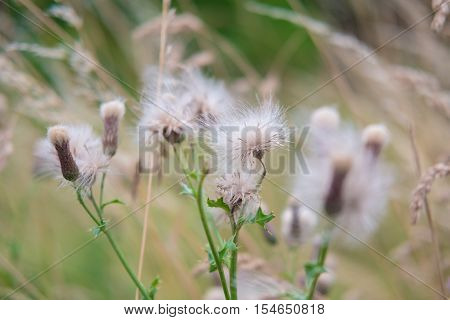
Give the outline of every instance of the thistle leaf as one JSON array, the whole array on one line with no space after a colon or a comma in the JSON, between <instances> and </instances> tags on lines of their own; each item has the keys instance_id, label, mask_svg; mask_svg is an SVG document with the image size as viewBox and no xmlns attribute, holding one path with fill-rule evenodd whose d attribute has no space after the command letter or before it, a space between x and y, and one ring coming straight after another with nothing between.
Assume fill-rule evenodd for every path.
<instances>
[{"instance_id":1,"label":"thistle leaf","mask_svg":"<svg viewBox=\"0 0 450 320\"><path fill-rule=\"evenodd\" d=\"M207 201L208 206L212 208L220 208L224 210L229 213L230 212L230 208L229 207L224 201L222 197L215 200L212 200L208 198Z\"/></svg>"}]
</instances>

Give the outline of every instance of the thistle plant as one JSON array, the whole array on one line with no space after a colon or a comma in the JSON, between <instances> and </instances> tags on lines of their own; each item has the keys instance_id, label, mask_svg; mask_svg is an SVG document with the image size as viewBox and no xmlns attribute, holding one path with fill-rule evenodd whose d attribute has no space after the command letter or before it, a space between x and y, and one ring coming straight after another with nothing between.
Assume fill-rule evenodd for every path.
<instances>
[{"instance_id":1,"label":"thistle plant","mask_svg":"<svg viewBox=\"0 0 450 320\"><path fill-rule=\"evenodd\" d=\"M331 107L324 107L317 110L312 114L310 123L311 131L309 150L310 156L309 160L311 173L300 176L296 189L297 195L284 214L284 233L289 243L300 244L314 226L309 215L311 209L324 212L329 223L321 228L321 239L318 245L317 253L313 260L305 264L306 279L305 284L305 293L299 296L306 299L313 299L320 275L326 272L325 264L330 242L336 236L334 231L338 228L342 229L358 239L366 239L376 228L382 216L386 202L389 183L388 174L380 159L381 152L388 140L388 131L384 125L378 124L367 126L359 136L353 128L340 124L340 118L335 108Z\"/></svg>"},{"instance_id":2,"label":"thistle plant","mask_svg":"<svg viewBox=\"0 0 450 320\"><path fill-rule=\"evenodd\" d=\"M100 113L104 125L103 138L97 137L93 132L92 128L86 125L58 125L48 128L47 138L37 142L35 149L35 172L40 175L49 175L58 179L62 185L71 186L75 192L78 202L94 224L92 231L95 237L104 234L118 258L133 282L145 299L151 299L154 295L154 286L147 290L134 273L121 250L114 239L108 227L108 222L105 216L105 209L110 205L124 203L118 199L104 201L104 185L110 161L117 149L118 141L119 124L125 112L125 106L122 100L115 100L101 104ZM98 192L93 192L98 175L102 175Z\"/></svg>"},{"instance_id":3,"label":"thistle plant","mask_svg":"<svg viewBox=\"0 0 450 320\"><path fill-rule=\"evenodd\" d=\"M185 71L178 75L169 75L165 77L157 103L145 101L143 106L144 112L139 125L150 130L152 141L166 149L172 149L182 169L184 180L182 184L182 193L192 198L196 203L201 223L208 243L207 250L211 272L217 271L225 299L238 299L237 266L239 243L239 232L244 225L256 223L264 227L275 216L271 213L264 213L261 208L260 188L267 171L263 160L265 154L275 148L284 145L287 135L279 106L268 100L256 108L241 108L235 103L222 83L208 78L197 71ZM228 221L230 235L223 239L210 211L221 209L225 218L219 220ZM218 198L212 199L205 197L205 182L208 176L214 178L212 183ZM212 158L209 162L201 160L211 155L206 150L212 151ZM228 268L228 280L224 268ZM151 82L146 87L152 88ZM190 147L183 148L184 144Z\"/></svg>"}]
</instances>

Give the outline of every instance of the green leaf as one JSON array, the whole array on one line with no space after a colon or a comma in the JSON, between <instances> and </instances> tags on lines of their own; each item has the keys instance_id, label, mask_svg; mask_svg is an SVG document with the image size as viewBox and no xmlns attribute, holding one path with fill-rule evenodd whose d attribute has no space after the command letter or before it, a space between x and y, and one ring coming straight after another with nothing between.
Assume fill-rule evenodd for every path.
<instances>
[{"instance_id":1,"label":"green leaf","mask_svg":"<svg viewBox=\"0 0 450 320\"><path fill-rule=\"evenodd\" d=\"M266 224L276 217L275 216L271 211L269 214L265 214L262 210L261 207L259 207L255 216L251 216L250 218L241 218L239 222L239 223L243 224L244 223L252 224L256 223L265 228L267 231Z\"/></svg>"},{"instance_id":2,"label":"green leaf","mask_svg":"<svg viewBox=\"0 0 450 320\"><path fill-rule=\"evenodd\" d=\"M229 213L231 211L228 205L224 202L223 197L222 197L215 200L207 199L207 205L212 208L220 208L224 210Z\"/></svg>"},{"instance_id":3,"label":"green leaf","mask_svg":"<svg viewBox=\"0 0 450 320\"><path fill-rule=\"evenodd\" d=\"M195 193L193 189L186 184L182 182L181 181L180 185L182 189L181 193L180 194L189 196L190 197L195 198Z\"/></svg>"},{"instance_id":4,"label":"green leaf","mask_svg":"<svg viewBox=\"0 0 450 320\"><path fill-rule=\"evenodd\" d=\"M230 254L238 249L234 242L230 239L226 241L225 241L222 246L220 250L218 252L218 256L221 264L225 264L225 265L229 266ZM217 266L213 255L211 250L209 246L208 245L207 250L209 265L209 272L213 272L217 270Z\"/></svg>"},{"instance_id":5,"label":"green leaf","mask_svg":"<svg viewBox=\"0 0 450 320\"><path fill-rule=\"evenodd\" d=\"M259 207L255 218L255 222L260 225L266 229L266 224L276 217L275 216L271 211L269 214L264 214L264 213L261 208L262 207Z\"/></svg>"},{"instance_id":6,"label":"green leaf","mask_svg":"<svg viewBox=\"0 0 450 320\"><path fill-rule=\"evenodd\" d=\"M189 177L195 180L198 180L199 176L199 173L197 171L193 170L194 171L190 171L187 175Z\"/></svg>"},{"instance_id":7,"label":"green leaf","mask_svg":"<svg viewBox=\"0 0 450 320\"><path fill-rule=\"evenodd\" d=\"M118 204L125 205L125 203L119 199L115 198L117 199L114 199L105 203L104 202L101 206L101 209L103 209L107 206L113 204Z\"/></svg>"},{"instance_id":8,"label":"green leaf","mask_svg":"<svg viewBox=\"0 0 450 320\"><path fill-rule=\"evenodd\" d=\"M158 276L156 276L151 283L150 287L148 291L148 294L151 300L154 300L155 298L156 293L158 292L160 282L160 277Z\"/></svg>"},{"instance_id":9,"label":"green leaf","mask_svg":"<svg viewBox=\"0 0 450 320\"><path fill-rule=\"evenodd\" d=\"M309 262L305 264L304 267L306 274L306 287L309 288L312 283L313 279L323 273L326 272L326 269L322 266L318 264L315 262Z\"/></svg>"}]
</instances>

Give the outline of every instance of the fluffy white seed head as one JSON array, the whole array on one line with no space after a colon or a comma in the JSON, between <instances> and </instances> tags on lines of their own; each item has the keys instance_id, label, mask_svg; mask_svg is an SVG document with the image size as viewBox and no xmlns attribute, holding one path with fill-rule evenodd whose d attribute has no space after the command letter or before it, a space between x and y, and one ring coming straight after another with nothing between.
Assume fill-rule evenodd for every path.
<instances>
[{"instance_id":1,"label":"fluffy white seed head","mask_svg":"<svg viewBox=\"0 0 450 320\"><path fill-rule=\"evenodd\" d=\"M123 100L118 99L103 103L100 107L100 114L103 119L104 129L102 140L103 146L103 151L109 158L115 155L118 146L119 134L119 127L120 121L124 115L125 111L125 106Z\"/></svg>"},{"instance_id":2,"label":"fluffy white seed head","mask_svg":"<svg viewBox=\"0 0 450 320\"><path fill-rule=\"evenodd\" d=\"M282 234L285 241L287 245L293 247L298 246L308 241L311 237L316 226L318 221L317 214L308 208L302 205L298 201L291 200L287 207L283 212L281 218L281 222Z\"/></svg>"},{"instance_id":3,"label":"fluffy white seed head","mask_svg":"<svg viewBox=\"0 0 450 320\"><path fill-rule=\"evenodd\" d=\"M365 138L361 139L361 134L350 126L343 124L328 133L319 133L307 141L308 152L307 157L310 172L301 174L298 180L294 195L313 208L323 213L328 213L341 226L356 236L366 238L375 230L384 214L388 196L391 174L380 160L374 167L373 156L368 157L366 142L368 141L385 144L387 140L386 130L381 126L373 127L364 133Z\"/></svg>"},{"instance_id":4,"label":"fluffy white seed head","mask_svg":"<svg viewBox=\"0 0 450 320\"><path fill-rule=\"evenodd\" d=\"M239 172L233 172L235 173L225 174L216 179L216 190L219 197L223 197L224 202L229 206L231 210L240 210L242 214L254 214L260 202L259 199L259 184L258 175Z\"/></svg>"},{"instance_id":5,"label":"fluffy white seed head","mask_svg":"<svg viewBox=\"0 0 450 320\"><path fill-rule=\"evenodd\" d=\"M152 69L147 72L145 88L141 99L142 115L138 126L140 130L149 131L153 137L153 141L160 143L168 142L171 143L178 143L182 141L191 128L190 122L194 117L192 110L189 105L189 98L186 94L186 89L177 77L166 74L162 76L162 80L160 84L157 83L158 75L156 70Z\"/></svg>"},{"instance_id":6,"label":"fluffy white seed head","mask_svg":"<svg viewBox=\"0 0 450 320\"><path fill-rule=\"evenodd\" d=\"M210 135L208 143L211 148L217 153L220 168L226 172L230 172L234 170L240 170L243 166L248 168L257 159L261 159L267 153L286 144L288 140L288 135L287 126L282 114L280 106L269 100L254 108L248 107L235 108L229 112L223 113L212 123L208 123L208 130Z\"/></svg>"},{"instance_id":7,"label":"fluffy white seed head","mask_svg":"<svg viewBox=\"0 0 450 320\"><path fill-rule=\"evenodd\" d=\"M95 181L98 173L106 171L109 164L109 158L103 154L101 139L94 135L90 126L79 125L81 126L56 126L49 129L47 138L37 142L34 149L34 170L37 175L44 176L51 176L57 178L63 184L67 184L68 179L64 176L64 172L66 164L61 160L59 146L63 145L63 160L67 159L67 153L72 158L78 170L75 180L69 180L74 187L82 189L89 189Z\"/></svg>"},{"instance_id":8,"label":"fluffy white seed head","mask_svg":"<svg viewBox=\"0 0 450 320\"><path fill-rule=\"evenodd\" d=\"M320 108L313 112L310 122L312 126L322 129L329 130L334 130L338 128L340 122L340 118L338 112L337 114L336 108L332 107L325 106Z\"/></svg>"},{"instance_id":9,"label":"fluffy white seed head","mask_svg":"<svg viewBox=\"0 0 450 320\"><path fill-rule=\"evenodd\" d=\"M102 103L100 107L100 114L102 119L104 120L111 117L121 120L123 117L125 113L125 105L122 99L116 99L114 100Z\"/></svg>"},{"instance_id":10,"label":"fluffy white seed head","mask_svg":"<svg viewBox=\"0 0 450 320\"><path fill-rule=\"evenodd\" d=\"M207 77L197 69L187 71L182 74L180 82L182 83L185 89L184 93L185 97L184 99L188 105L186 106L192 109L192 114L194 117L191 121L193 126L197 122L201 122L208 119L213 119L221 113L229 109L233 103L233 99L223 82Z\"/></svg>"}]
</instances>

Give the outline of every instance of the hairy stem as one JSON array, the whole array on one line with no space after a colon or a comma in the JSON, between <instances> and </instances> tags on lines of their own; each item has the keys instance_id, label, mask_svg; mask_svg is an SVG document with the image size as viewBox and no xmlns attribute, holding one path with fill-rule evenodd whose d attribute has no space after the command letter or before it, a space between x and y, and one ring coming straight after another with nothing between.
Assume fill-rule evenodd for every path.
<instances>
[{"instance_id":1,"label":"hairy stem","mask_svg":"<svg viewBox=\"0 0 450 320\"><path fill-rule=\"evenodd\" d=\"M210 248L215 262L217 267L221 283L226 300L230 300L230 296L227 285L222 263L217 252L209 227L204 206L203 195L203 184L207 174L202 174L198 187L196 194L196 200L201 220L203 228L205 232L208 242Z\"/></svg>"},{"instance_id":2,"label":"hairy stem","mask_svg":"<svg viewBox=\"0 0 450 320\"><path fill-rule=\"evenodd\" d=\"M323 268L325 264L325 261L328 250L330 239L330 233L329 231L325 231L324 235L323 235L319 249L317 260L317 263L316 261L317 266ZM313 299L317 284L319 278L321 273L318 273L314 275L314 276L309 287L307 289L306 299L309 300Z\"/></svg>"}]
</instances>

